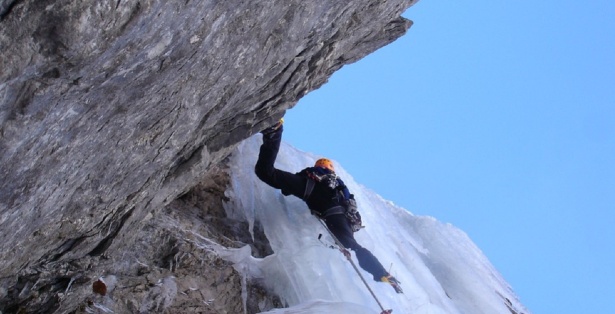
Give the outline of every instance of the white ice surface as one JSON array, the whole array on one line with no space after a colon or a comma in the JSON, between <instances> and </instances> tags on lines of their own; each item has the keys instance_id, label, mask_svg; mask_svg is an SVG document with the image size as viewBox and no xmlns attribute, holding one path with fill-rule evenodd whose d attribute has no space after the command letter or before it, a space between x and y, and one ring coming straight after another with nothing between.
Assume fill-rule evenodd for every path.
<instances>
[{"instance_id":1,"label":"white ice surface","mask_svg":"<svg viewBox=\"0 0 615 314\"><path fill-rule=\"evenodd\" d=\"M338 173L355 196L366 228L354 234L359 243L371 251L402 284L404 294L396 294L388 284L373 281L370 273L360 271L386 310L393 309L393 313L433 314L448 313L480 314L511 313L508 306L520 313L528 313L507 283L464 232L449 224L442 223L431 217L417 216L381 198L378 194L359 184L338 164L334 162ZM245 276L264 279L267 286L278 294L289 307L273 310L266 313L373 313L380 313L381 309L350 264L339 251L327 247L326 243L333 243L327 232L315 217L311 215L304 202L294 196L284 196L278 191L261 182L253 173L261 142L261 135L256 135L241 144L234 153L231 162L232 188L227 192L231 202L227 204L227 214L237 218L245 218L253 229L255 221L260 222L275 254L262 259L251 258L249 247L237 250L218 249L219 253L235 263L236 268ZM283 143L275 166L280 169L295 172L312 165L319 156L303 152ZM322 242L317 238L322 233Z\"/></svg>"}]
</instances>

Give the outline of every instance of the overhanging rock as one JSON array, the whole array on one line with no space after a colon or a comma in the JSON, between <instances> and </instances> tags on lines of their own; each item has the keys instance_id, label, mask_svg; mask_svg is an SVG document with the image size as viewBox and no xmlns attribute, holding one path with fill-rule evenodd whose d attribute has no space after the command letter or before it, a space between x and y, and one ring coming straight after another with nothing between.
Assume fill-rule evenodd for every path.
<instances>
[{"instance_id":1,"label":"overhanging rock","mask_svg":"<svg viewBox=\"0 0 615 314\"><path fill-rule=\"evenodd\" d=\"M192 188L226 157L235 144L273 122L307 93L321 86L333 73L344 65L356 61L404 34L412 23L399 15L415 1L405 0L381 1L187 1L1 0L0 8L0 215L0 300L12 300L12 305L32 299L35 292L32 287L43 272L59 272L62 264L105 258L127 248L148 213L158 210ZM13 300L15 291L23 294L17 302Z\"/></svg>"}]
</instances>

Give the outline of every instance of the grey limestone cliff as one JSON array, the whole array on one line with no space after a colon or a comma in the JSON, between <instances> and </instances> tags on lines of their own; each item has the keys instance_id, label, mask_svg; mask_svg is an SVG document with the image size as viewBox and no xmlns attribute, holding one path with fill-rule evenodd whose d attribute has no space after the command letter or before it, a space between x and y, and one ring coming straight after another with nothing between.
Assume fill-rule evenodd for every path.
<instances>
[{"instance_id":1,"label":"grey limestone cliff","mask_svg":"<svg viewBox=\"0 0 615 314\"><path fill-rule=\"evenodd\" d=\"M180 312L225 313L252 312L282 305L256 282L243 283L230 264L191 242L186 230L191 228L230 248L245 243L253 245L255 254L269 255L266 239L251 240L244 222L227 219L222 208L227 177L223 162L235 145L277 119L307 93L321 86L336 70L363 57L403 35L412 23L400 16L415 0L306 1L284 0L247 1L75 0L0 0L0 312L5 313L61 313L111 310L119 312ZM240 296L242 287L249 290L248 298Z\"/></svg>"}]
</instances>

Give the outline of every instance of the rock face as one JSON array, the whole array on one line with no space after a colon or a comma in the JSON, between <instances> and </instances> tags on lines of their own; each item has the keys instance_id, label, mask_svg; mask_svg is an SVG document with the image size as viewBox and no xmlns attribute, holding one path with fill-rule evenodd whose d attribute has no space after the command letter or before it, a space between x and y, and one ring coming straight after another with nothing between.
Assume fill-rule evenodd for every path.
<instances>
[{"instance_id":1,"label":"rock face","mask_svg":"<svg viewBox=\"0 0 615 314\"><path fill-rule=\"evenodd\" d=\"M412 23L399 15L415 0L309 1L279 0L259 1L63 0L0 0L0 253L0 309L3 313L104 311L105 306L117 312L170 312L230 313L253 312L276 305L277 299L264 293L257 283L244 283L230 264L190 239L201 233L227 247L239 247L240 242L254 245L254 254L269 254L265 240L253 242L244 223L227 219L221 209L225 184L224 160L236 144L276 120L305 94L324 84L333 72L387 44L404 34ZM241 297L241 290L249 290L248 297Z\"/></svg>"}]
</instances>

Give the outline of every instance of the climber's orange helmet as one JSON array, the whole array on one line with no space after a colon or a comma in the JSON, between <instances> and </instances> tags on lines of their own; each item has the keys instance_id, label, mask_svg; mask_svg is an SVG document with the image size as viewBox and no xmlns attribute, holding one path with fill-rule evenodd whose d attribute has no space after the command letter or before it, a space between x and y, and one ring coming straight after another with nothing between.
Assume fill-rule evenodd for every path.
<instances>
[{"instance_id":1,"label":"climber's orange helmet","mask_svg":"<svg viewBox=\"0 0 615 314\"><path fill-rule=\"evenodd\" d=\"M335 172L334 166L331 160L330 160L326 158L319 158L315 163L314 167L319 167L328 169L333 172Z\"/></svg>"}]
</instances>

